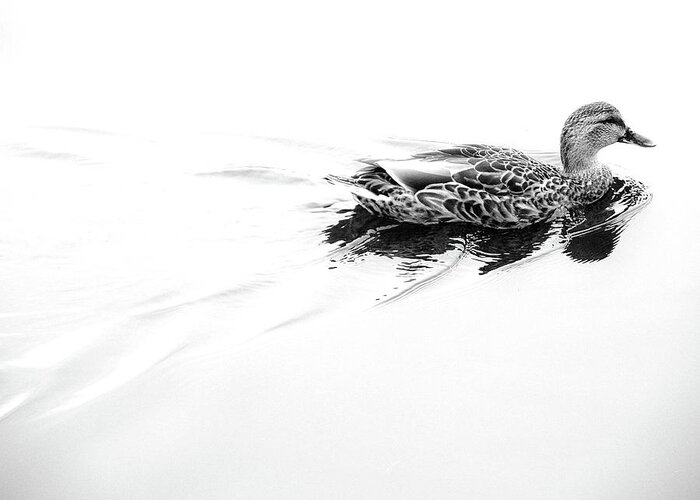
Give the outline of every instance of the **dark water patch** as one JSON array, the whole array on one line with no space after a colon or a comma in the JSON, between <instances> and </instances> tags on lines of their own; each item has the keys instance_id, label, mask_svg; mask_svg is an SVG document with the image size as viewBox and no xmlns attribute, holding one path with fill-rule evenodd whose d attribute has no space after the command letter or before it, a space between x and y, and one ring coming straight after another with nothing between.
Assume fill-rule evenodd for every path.
<instances>
[{"instance_id":1,"label":"dark water patch","mask_svg":"<svg viewBox=\"0 0 700 500\"><path fill-rule=\"evenodd\" d=\"M344 261L351 262L368 254L425 263L445 263L441 257L452 251L469 254L483 264L480 273L484 274L524 258L537 251L554 231L554 223L539 224L523 229L502 231L461 223L423 226L405 223L399 224L390 220L374 216L358 206L350 215L325 230L326 242L343 246L349 245L363 237L370 236L368 240L361 245L353 247L344 257ZM416 269L415 263L410 268ZM400 263L397 267L406 266Z\"/></svg>"},{"instance_id":2,"label":"dark water patch","mask_svg":"<svg viewBox=\"0 0 700 500\"><path fill-rule=\"evenodd\" d=\"M593 232L582 235L571 239L564 249L564 253L570 257L573 261L581 263L594 262L602 260L610 256L616 245L624 228L624 225L612 225L609 227L602 227Z\"/></svg>"},{"instance_id":3,"label":"dark water patch","mask_svg":"<svg viewBox=\"0 0 700 500\"><path fill-rule=\"evenodd\" d=\"M538 223L523 229L500 230L470 227L468 252L476 260L482 263L479 269L479 274L483 275L523 260L529 257L542 249L544 245L560 228L556 221Z\"/></svg>"}]
</instances>

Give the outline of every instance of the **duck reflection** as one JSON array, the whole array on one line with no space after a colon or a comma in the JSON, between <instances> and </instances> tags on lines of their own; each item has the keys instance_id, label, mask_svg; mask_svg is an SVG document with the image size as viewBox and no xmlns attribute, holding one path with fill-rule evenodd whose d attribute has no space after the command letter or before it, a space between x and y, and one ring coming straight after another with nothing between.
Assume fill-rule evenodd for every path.
<instances>
[{"instance_id":1,"label":"duck reflection","mask_svg":"<svg viewBox=\"0 0 700 500\"><path fill-rule=\"evenodd\" d=\"M563 236L569 235L563 252L574 261L582 263L599 261L604 259L611 254L626 226L634 215L650 201L651 196L644 185L632 179L623 179L615 178L610 190L599 200L594 203L567 214L562 232Z\"/></svg>"},{"instance_id":2,"label":"duck reflection","mask_svg":"<svg viewBox=\"0 0 700 500\"><path fill-rule=\"evenodd\" d=\"M563 252L574 261L582 263L600 261L611 254L631 217L648 202L650 196L642 184L630 179L615 178L612 187L605 196L595 203L561 216L551 221L534 225L523 229L497 230L465 224L453 224L422 226L398 223L372 215L360 207L347 211L344 218L324 230L325 242L338 245L343 249L339 261L351 262L369 256L391 257L398 274L410 281L429 268L467 258L476 263L478 273L482 275L515 263L548 249L563 248Z\"/></svg>"}]
</instances>

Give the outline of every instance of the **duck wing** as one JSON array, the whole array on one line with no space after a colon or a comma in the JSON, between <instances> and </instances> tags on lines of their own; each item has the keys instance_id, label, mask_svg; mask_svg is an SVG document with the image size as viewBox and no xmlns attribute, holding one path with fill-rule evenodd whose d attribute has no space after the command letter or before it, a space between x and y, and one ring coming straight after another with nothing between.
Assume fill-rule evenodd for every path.
<instances>
[{"instance_id":1,"label":"duck wing","mask_svg":"<svg viewBox=\"0 0 700 500\"><path fill-rule=\"evenodd\" d=\"M413 192L417 200L432 212L441 214L445 220L457 219L494 227L519 227L545 218L557 208L562 182L557 168L540 162L516 150L478 145L467 145L417 155L409 160L392 162L382 161L376 162L396 183Z\"/></svg>"},{"instance_id":2,"label":"duck wing","mask_svg":"<svg viewBox=\"0 0 700 500\"><path fill-rule=\"evenodd\" d=\"M533 184L540 183L557 172L556 168L538 161L517 150L483 145L467 145L418 154L407 160L381 160L374 163L379 166L398 184L415 193L436 184L458 183L471 189L499 196L523 194Z\"/></svg>"},{"instance_id":3,"label":"duck wing","mask_svg":"<svg viewBox=\"0 0 700 500\"><path fill-rule=\"evenodd\" d=\"M397 184L414 193L430 185L442 183L453 182L451 165L443 162L435 162L429 163L417 158L411 158L400 160L379 160L373 163L383 170Z\"/></svg>"}]
</instances>

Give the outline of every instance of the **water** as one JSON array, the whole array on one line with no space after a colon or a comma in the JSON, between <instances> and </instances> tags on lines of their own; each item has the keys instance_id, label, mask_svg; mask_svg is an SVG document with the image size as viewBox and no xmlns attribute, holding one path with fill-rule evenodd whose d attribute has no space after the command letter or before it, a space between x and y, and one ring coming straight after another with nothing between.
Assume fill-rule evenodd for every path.
<instances>
[{"instance_id":1,"label":"water","mask_svg":"<svg viewBox=\"0 0 700 500\"><path fill-rule=\"evenodd\" d=\"M331 498L694 498L700 490L698 431L700 375L698 232L692 196L678 194L679 185L657 163L676 154L662 145L651 152L614 146L616 182L608 196L586 209L522 231L493 231L460 224L418 227L375 218L355 206L347 192L322 180L327 173L351 174L360 158L400 158L442 145L434 142L395 139L322 142L209 133L151 136L123 135L87 129L38 127L16 130L0 149L0 265L3 305L0 314L0 474L5 498L150 497ZM558 161L554 153L534 153L546 161Z\"/></svg>"}]
</instances>

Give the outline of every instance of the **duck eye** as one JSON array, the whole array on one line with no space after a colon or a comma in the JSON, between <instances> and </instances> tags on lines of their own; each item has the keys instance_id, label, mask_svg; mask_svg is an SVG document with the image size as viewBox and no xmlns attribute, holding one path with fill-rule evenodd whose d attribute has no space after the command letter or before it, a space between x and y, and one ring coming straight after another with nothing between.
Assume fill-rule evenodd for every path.
<instances>
[{"instance_id":1,"label":"duck eye","mask_svg":"<svg viewBox=\"0 0 700 500\"><path fill-rule=\"evenodd\" d=\"M624 125L622 121L619 117L610 117L605 119L598 122L599 124L604 125L613 125L618 126L624 129Z\"/></svg>"}]
</instances>

